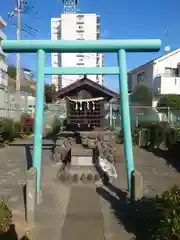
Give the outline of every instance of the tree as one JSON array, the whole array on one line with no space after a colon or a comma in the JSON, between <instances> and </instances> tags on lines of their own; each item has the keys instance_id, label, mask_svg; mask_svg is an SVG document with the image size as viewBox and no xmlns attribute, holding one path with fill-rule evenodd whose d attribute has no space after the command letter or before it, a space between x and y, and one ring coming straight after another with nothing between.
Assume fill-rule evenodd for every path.
<instances>
[{"instance_id":1,"label":"tree","mask_svg":"<svg viewBox=\"0 0 180 240\"><path fill-rule=\"evenodd\" d=\"M173 110L180 110L180 96L178 95L173 94L169 94L167 95L163 95L159 100L157 104L157 107L162 108L168 108L166 109L170 108L173 112Z\"/></svg>"},{"instance_id":2,"label":"tree","mask_svg":"<svg viewBox=\"0 0 180 240\"><path fill-rule=\"evenodd\" d=\"M7 72L8 76L12 78L16 78L16 67L13 65L9 65L8 68Z\"/></svg>"},{"instance_id":3,"label":"tree","mask_svg":"<svg viewBox=\"0 0 180 240\"><path fill-rule=\"evenodd\" d=\"M54 99L55 101L56 95L56 86L52 84L51 85L47 84L45 84L45 99L46 103L52 103L53 101Z\"/></svg>"},{"instance_id":4,"label":"tree","mask_svg":"<svg viewBox=\"0 0 180 240\"><path fill-rule=\"evenodd\" d=\"M148 105L146 106L152 105L152 90L150 89L145 85L140 85L136 87L133 92L131 96L130 95L130 99L131 103L134 103L142 105Z\"/></svg>"}]
</instances>

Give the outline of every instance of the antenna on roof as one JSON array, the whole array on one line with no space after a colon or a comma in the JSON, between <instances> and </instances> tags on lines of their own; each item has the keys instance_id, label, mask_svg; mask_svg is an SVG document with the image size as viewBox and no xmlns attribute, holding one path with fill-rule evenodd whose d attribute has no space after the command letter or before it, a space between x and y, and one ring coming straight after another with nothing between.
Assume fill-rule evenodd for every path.
<instances>
[{"instance_id":1,"label":"antenna on roof","mask_svg":"<svg viewBox=\"0 0 180 240\"><path fill-rule=\"evenodd\" d=\"M74 13L78 12L77 11L76 6L79 5L79 0L62 0L64 7L64 12L69 13L69 12Z\"/></svg>"},{"instance_id":2,"label":"antenna on roof","mask_svg":"<svg viewBox=\"0 0 180 240\"><path fill-rule=\"evenodd\" d=\"M168 45L166 45L164 49L165 53L169 53L171 51L171 47Z\"/></svg>"},{"instance_id":3,"label":"antenna on roof","mask_svg":"<svg viewBox=\"0 0 180 240\"><path fill-rule=\"evenodd\" d=\"M170 32L170 28L167 28L165 32L165 44L164 51L166 54L170 52L171 50L171 49L170 45L166 44L167 36L168 36Z\"/></svg>"}]
</instances>

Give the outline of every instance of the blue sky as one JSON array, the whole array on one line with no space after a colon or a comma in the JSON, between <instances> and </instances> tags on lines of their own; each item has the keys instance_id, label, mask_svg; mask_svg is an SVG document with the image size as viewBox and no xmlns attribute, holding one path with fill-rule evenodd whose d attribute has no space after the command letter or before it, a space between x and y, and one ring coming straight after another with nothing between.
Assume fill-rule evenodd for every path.
<instances>
[{"instance_id":1,"label":"blue sky","mask_svg":"<svg viewBox=\"0 0 180 240\"><path fill-rule=\"evenodd\" d=\"M79 8L82 13L98 13L101 17L101 28L102 38L110 39L159 38L164 42L160 52L156 53L135 53L127 55L127 69L129 70L156 57L163 54L165 44L170 45L172 49L180 48L180 32L179 28L180 24L180 13L179 15L180 4L180 0L151 0L147 1L141 0L115 0L111 1L105 0L93 0L89 1L85 0L80 0L80 4ZM29 4L32 4L35 8L27 14L22 15L22 25L27 24L37 29L38 32L35 38L22 31L22 39L50 39L50 18L58 16L63 12L63 7L60 0L42 1L44 0L27 0ZM7 13L14 8L16 0L6 0L2 6L1 4L0 14L8 23L8 27L5 29L8 39L16 39L16 30L14 24L16 19L8 20ZM22 67L31 68L34 72L36 69L36 58L35 54L22 54ZM118 88L118 81L117 77L109 76L105 76L105 85L115 90ZM112 54L107 54L105 57L105 65L117 65L116 55ZM8 59L9 64L15 63L15 54L9 54ZM47 56L47 65L50 65L50 56ZM170 29L169 34L165 36L166 29ZM39 20L35 16L35 12L38 12ZM46 78L47 83L50 79Z\"/></svg>"}]
</instances>

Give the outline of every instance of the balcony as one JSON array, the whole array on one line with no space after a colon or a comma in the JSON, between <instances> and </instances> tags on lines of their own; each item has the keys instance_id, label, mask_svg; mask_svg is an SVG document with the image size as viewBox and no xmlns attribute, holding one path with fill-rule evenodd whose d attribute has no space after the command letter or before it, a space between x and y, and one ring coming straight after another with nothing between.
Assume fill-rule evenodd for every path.
<instances>
[{"instance_id":1,"label":"balcony","mask_svg":"<svg viewBox=\"0 0 180 240\"><path fill-rule=\"evenodd\" d=\"M160 94L176 94L180 95L180 77L170 76L163 74L159 75L158 75L154 78L153 85L153 89L158 91L157 92Z\"/></svg>"}]
</instances>

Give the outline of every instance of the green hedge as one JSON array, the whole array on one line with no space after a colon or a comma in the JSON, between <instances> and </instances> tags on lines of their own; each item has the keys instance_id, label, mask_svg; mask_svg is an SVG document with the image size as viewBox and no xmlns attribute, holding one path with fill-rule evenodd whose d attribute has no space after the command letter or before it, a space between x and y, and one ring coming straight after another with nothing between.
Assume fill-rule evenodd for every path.
<instances>
[{"instance_id":1,"label":"green hedge","mask_svg":"<svg viewBox=\"0 0 180 240\"><path fill-rule=\"evenodd\" d=\"M138 143L139 137L139 133L140 129L138 128L133 128L132 126L131 130L132 138L133 145L137 145ZM124 142L124 138L123 129L121 129L119 136L118 143L123 144Z\"/></svg>"},{"instance_id":2,"label":"green hedge","mask_svg":"<svg viewBox=\"0 0 180 240\"><path fill-rule=\"evenodd\" d=\"M146 129L147 133L147 139L151 141L152 147L157 147L158 149L163 142L164 145L169 151L177 149L178 151L177 145L179 145L180 141L180 129L178 128L174 128L170 127L167 123L163 123L163 122L161 123L150 123L149 125L145 125L145 124L140 126L140 129Z\"/></svg>"},{"instance_id":3,"label":"green hedge","mask_svg":"<svg viewBox=\"0 0 180 240\"><path fill-rule=\"evenodd\" d=\"M160 196L156 199L157 210L159 214L159 219L157 227L156 234L155 232L156 239L169 239L167 240L176 239L180 239L180 188L174 185L171 189L166 191Z\"/></svg>"},{"instance_id":4,"label":"green hedge","mask_svg":"<svg viewBox=\"0 0 180 240\"><path fill-rule=\"evenodd\" d=\"M0 202L0 237L1 239L1 234L9 231L10 227L10 226L12 223L12 212L7 203L3 198Z\"/></svg>"},{"instance_id":5,"label":"green hedge","mask_svg":"<svg viewBox=\"0 0 180 240\"><path fill-rule=\"evenodd\" d=\"M15 139L16 138L22 137L25 134L31 134L33 131L33 119L28 115L22 115L20 122L17 122L12 119L6 118L0 118L0 141L1 145L2 145L7 142L9 142Z\"/></svg>"},{"instance_id":6,"label":"green hedge","mask_svg":"<svg viewBox=\"0 0 180 240\"><path fill-rule=\"evenodd\" d=\"M144 198L134 203L130 203L129 209L130 213L129 219L134 228L134 232L137 240L141 239L162 240L180 240L180 188L174 185L169 189L165 191L160 195L156 196L154 199L150 199Z\"/></svg>"},{"instance_id":7,"label":"green hedge","mask_svg":"<svg viewBox=\"0 0 180 240\"><path fill-rule=\"evenodd\" d=\"M133 143L134 145L138 144L139 134L140 131L147 135L146 136L146 140L147 142L150 141L153 148L154 147L159 148L162 143L163 143L166 148L170 151L172 150L174 151L179 149L180 139L180 129L178 128L174 128L170 127L168 123L164 122L151 122L153 123L146 122L142 122L137 128L133 128L131 129L132 133L132 137ZM121 130L119 137L119 142L122 143L124 142L123 130Z\"/></svg>"}]
</instances>

